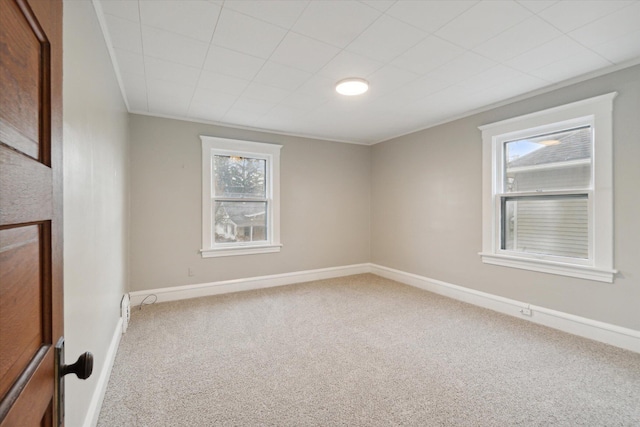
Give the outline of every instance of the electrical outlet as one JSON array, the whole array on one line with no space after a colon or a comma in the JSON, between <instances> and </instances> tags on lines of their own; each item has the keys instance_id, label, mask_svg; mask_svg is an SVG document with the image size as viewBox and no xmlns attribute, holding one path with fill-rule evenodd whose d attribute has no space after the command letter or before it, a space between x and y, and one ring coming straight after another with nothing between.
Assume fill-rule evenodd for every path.
<instances>
[{"instance_id":1,"label":"electrical outlet","mask_svg":"<svg viewBox=\"0 0 640 427\"><path fill-rule=\"evenodd\" d=\"M190 266L188 269L188 275L189 277L193 277L195 275L193 270Z\"/></svg>"},{"instance_id":2,"label":"electrical outlet","mask_svg":"<svg viewBox=\"0 0 640 427\"><path fill-rule=\"evenodd\" d=\"M528 308L521 308L520 311L521 314L527 316L532 316L532 311L531 309L527 307Z\"/></svg>"}]
</instances>

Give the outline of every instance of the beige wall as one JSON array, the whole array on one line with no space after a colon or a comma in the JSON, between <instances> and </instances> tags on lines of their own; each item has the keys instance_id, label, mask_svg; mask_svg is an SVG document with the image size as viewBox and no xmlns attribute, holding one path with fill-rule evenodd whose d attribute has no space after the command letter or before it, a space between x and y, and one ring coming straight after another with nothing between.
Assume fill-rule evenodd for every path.
<instances>
[{"instance_id":1,"label":"beige wall","mask_svg":"<svg viewBox=\"0 0 640 427\"><path fill-rule=\"evenodd\" d=\"M368 262L370 257L370 147L247 131L190 122L136 115L130 115L131 152L131 291L193 284L355 264ZM281 233L282 251L278 253L203 259L199 253L201 246L201 145L199 135L206 135L281 144ZM188 277L188 268L193 270L194 276Z\"/></svg>"},{"instance_id":2,"label":"beige wall","mask_svg":"<svg viewBox=\"0 0 640 427\"><path fill-rule=\"evenodd\" d=\"M532 304L626 327L640 330L640 259L639 255L640 233L640 165L640 65L489 111L375 145L372 152L372 262L385 266ZM618 90L614 105L615 267L621 272L613 284L609 284L484 264L478 254L482 246L482 185L481 134L477 126L606 93Z\"/></svg>"},{"instance_id":3,"label":"beige wall","mask_svg":"<svg viewBox=\"0 0 640 427\"><path fill-rule=\"evenodd\" d=\"M93 395L120 315L119 310L120 299L126 291L128 142L128 117L92 3L85 1L64 1L64 71L63 108L64 130L64 269L66 361L72 364L83 351L91 351L94 355L94 373L87 381L80 381L72 375L66 377L66 426L73 427L82 426Z\"/></svg>"}]
</instances>

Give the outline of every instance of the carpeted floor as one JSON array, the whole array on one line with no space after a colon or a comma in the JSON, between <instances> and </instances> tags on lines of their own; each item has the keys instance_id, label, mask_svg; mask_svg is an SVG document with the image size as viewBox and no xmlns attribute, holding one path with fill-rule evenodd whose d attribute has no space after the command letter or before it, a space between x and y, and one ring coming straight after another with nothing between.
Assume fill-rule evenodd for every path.
<instances>
[{"instance_id":1,"label":"carpeted floor","mask_svg":"<svg viewBox=\"0 0 640 427\"><path fill-rule=\"evenodd\" d=\"M131 426L544 426L640 426L640 355L455 301L372 275L367 274L290 286L146 306L132 310L131 324L120 345L98 424L104 427Z\"/></svg>"}]
</instances>

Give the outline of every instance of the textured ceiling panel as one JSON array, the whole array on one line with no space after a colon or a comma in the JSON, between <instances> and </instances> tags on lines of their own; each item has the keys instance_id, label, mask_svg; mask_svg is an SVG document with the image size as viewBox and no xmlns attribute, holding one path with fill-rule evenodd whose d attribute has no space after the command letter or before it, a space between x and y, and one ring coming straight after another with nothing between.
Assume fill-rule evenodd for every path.
<instances>
[{"instance_id":1,"label":"textured ceiling panel","mask_svg":"<svg viewBox=\"0 0 640 427\"><path fill-rule=\"evenodd\" d=\"M440 1L270 0L94 0L130 112L180 118L353 143L371 144L437 124L524 94L573 79L640 62L640 0L623 1L523 0ZM354 100L335 93L335 82L348 77L360 77L370 81L370 91Z\"/></svg>"}]
</instances>

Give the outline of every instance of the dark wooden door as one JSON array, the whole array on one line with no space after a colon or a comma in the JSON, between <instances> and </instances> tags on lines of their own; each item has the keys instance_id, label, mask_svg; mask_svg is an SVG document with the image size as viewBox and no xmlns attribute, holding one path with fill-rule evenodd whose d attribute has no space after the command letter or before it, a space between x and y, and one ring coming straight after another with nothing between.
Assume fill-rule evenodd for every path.
<instances>
[{"instance_id":1,"label":"dark wooden door","mask_svg":"<svg viewBox=\"0 0 640 427\"><path fill-rule=\"evenodd\" d=\"M61 102L62 70L62 4L60 0L0 0L0 426L56 426L57 408L55 393L54 344L63 333L62 256L62 106Z\"/></svg>"}]
</instances>

